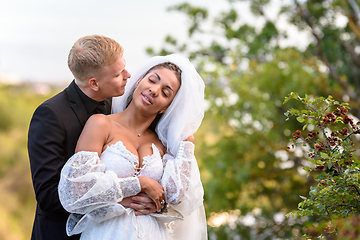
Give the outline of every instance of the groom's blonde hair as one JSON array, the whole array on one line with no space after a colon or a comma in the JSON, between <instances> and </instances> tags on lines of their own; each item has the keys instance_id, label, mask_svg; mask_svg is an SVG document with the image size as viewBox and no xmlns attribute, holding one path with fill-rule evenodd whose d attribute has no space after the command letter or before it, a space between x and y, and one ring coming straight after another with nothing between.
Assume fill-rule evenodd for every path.
<instances>
[{"instance_id":1,"label":"groom's blonde hair","mask_svg":"<svg viewBox=\"0 0 360 240\"><path fill-rule=\"evenodd\" d=\"M87 80L89 78L93 75L101 71L104 66L110 65L117 61L119 58L123 56L123 47L118 43L114 40L108 37L100 35L90 35L79 38L74 44L69 53L68 58L68 66L72 73L75 78L81 81Z\"/></svg>"}]
</instances>

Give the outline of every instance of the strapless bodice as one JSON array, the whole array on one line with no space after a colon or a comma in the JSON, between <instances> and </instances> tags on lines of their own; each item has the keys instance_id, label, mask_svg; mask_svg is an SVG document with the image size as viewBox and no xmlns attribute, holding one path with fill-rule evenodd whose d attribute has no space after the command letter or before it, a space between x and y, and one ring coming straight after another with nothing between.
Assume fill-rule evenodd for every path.
<instances>
[{"instance_id":1,"label":"strapless bodice","mask_svg":"<svg viewBox=\"0 0 360 240\"><path fill-rule=\"evenodd\" d=\"M121 141L119 141L114 144L107 147L101 155L100 158L102 162L106 165L106 170L110 170L116 173L119 178L131 177L138 176L145 176L153 179L157 181L161 179L163 172L163 164L161 156L159 151L153 143L152 146L153 154L143 157L142 166L141 168L138 168L139 164L139 158L127 149Z\"/></svg>"}]
</instances>

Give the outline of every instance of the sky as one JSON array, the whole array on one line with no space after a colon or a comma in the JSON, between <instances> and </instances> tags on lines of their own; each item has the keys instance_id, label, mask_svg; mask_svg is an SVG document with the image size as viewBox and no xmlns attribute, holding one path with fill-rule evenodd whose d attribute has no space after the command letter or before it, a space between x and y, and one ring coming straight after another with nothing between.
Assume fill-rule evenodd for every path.
<instances>
[{"instance_id":1,"label":"sky","mask_svg":"<svg viewBox=\"0 0 360 240\"><path fill-rule=\"evenodd\" d=\"M190 1L193 6L206 8L209 12L209 19L230 8L228 0L94 0L0 0L0 80L10 82L32 82L58 84L70 83L73 78L67 66L67 59L68 53L74 42L82 36L93 34L99 34L107 36L119 42L125 49L124 56L127 62L127 71L133 72L141 62L149 58L145 51L147 47L152 47L156 50L161 49L161 45L168 34L174 37L182 44L187 38L188 20L184 13L173 11L168 11L167 7ZM258 19L254 19L249 12L249 2L244 1L234 4L241 18L252 24L262 24ZM272 0L273 5L265 9L269 17L276 17L277 2L285 0ZM297 41L290 44L298 46L305 42L301 36L296 32ZM288 25L283 26L291 31ZM280 25L286 21L279 21ZM205 43L207 39L200 39Z\"/></svg>"},{"instance_id":2,"label":"sky","mask_svg":"<svg viewBox=\"0 0 360 240\"><path fill-rule=\"evenodd\" d=\"M45 83L54 83L71 82L72 76L67 66L67 55L74 42L82 36L93 34L101 34L112 38L120 43L125 49L124 55L127 62L127 68L130 72L136 69L137 64L149 58L144 51L148 47L160 49L165 37L170 34L180 40L187 37L187 20L184 14L173 11L167 11L168 7L187 1L185 0L82 0L0 0L0 79L4 81L25 81ZM222 9L227 9L229 6L226 0L191 0L191 5L204 7L214 14Z\"/></svg>"}]
</instances>

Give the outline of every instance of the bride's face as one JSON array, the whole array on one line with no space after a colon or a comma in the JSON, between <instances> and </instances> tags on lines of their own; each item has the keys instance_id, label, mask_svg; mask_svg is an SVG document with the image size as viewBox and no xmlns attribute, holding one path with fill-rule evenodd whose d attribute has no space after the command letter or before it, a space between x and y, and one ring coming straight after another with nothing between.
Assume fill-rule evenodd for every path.
<instances>
[{"instance_id":1,"label":"bride's face","mask_svg":"<svg viewBox=\"0 0 360 240\"><path fill-rule=\"evenodd\" d=\"M180 82L172 71L164 67L160 67L149 72L143 79L139 81L133 95L133 99L137 105L152 114L156 114L164 112L171 103L180 87Z\"/></svg>"}]
</instances>

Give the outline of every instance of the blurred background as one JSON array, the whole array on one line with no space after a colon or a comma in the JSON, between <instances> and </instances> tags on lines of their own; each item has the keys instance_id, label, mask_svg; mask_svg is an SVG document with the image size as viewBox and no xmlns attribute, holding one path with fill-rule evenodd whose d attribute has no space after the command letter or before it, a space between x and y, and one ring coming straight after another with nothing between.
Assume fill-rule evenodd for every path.
<instances>
[{"instance_id":1,"label":"blurred background","mask_svg":"<svg viewBox=\"0 0 360 240\"><path fill-rule=\"evenodd\" d=\"M315 180L302 169L307 163L307 153L301 148L286 150L292 133L302 126L292 118L287 122L284 114L288 108L299 107L296 102L283 103L285 97L291 92L314 97L331 95L340 102L348 102L351 107L351 117L360 118L360 43L360 19L359 0L192 0L190 4L180 0L126 1L65 0L61 1L29 0L1 0L0 6L0 239L22 240L30 238L36 202L32 187L29 164L26 147L28 126L33 112L39 104L65 88L73 79L67 67L67 55L72 45L79 37L90 34L101 34L111 37L124 46L128 71L135 71L138 64L153 55L177 52L191 59L206 83L207 111L202 125L196 135L196 154L205 191L205 204L208 222L209 239L300 239L304 232L304 226L312 218L287 218L286 213L297 209L301 194L306 197Z\"/></svg>"}]
</instances>

